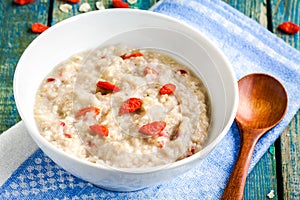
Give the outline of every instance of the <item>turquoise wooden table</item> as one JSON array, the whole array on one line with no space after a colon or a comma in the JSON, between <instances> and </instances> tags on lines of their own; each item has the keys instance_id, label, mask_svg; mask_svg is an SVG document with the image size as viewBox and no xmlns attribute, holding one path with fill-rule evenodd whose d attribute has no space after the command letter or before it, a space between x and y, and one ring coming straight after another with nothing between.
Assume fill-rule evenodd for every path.
<instances>
[{"instance_id":1,"label":"turquoise wooden table","mask_svg":"<svg viewBox=\"0 0 300 200\"><path fill-rule=\"evenodd\" d=\"M15 67L22 53L27 46L37 35L30 30L31 25L36 22L39 22L50 26L66 18L79 14L79 4L74 5L68 13L63 12L59 7L65 1L57 0L36 0L32 3L25 5L18 5L13 3L13 0L2 0L0 6L0 84L1 88L0 93L0 134L21 120L15 106L12 86ZM300 146L299 123L300 114L299 110L292 121L276 142L271 146L269 150L255 167L248 177L244 199L267 199L271 197L267 195L273 190L275 196L271 199L300 199ZM300 50L300 34L288 35L278 31L277 26L284 21L291 21L299 25L300 23L300 0L223 0L227 3L241 12L258 22L267 29L271 31L295 48ZM137 1L142 3L132 4L132 7L137 6L147 8L152 1ZM99 0L82 0L82 2L87 2L91 5L91 10L96 9L96 2ZM104 1L106 8L112 1Z\"/></svg>"}]
</instances>

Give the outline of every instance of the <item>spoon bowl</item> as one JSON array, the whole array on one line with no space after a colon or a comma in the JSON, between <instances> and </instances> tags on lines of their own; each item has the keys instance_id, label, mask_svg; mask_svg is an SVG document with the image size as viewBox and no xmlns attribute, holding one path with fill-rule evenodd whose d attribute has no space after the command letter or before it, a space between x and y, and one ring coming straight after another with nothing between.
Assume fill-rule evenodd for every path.
<instances>
[{"instance_id":1,"label":"spoon bowl","mask_svg":"<svg viewBox=\"0 0 300 200\"><path fill-rule=\"evenodd\" d=\"M251 74L244 77L238 82L239 92L239 103L238 110L236 116L236 120L238 123L253 129L262 129L271 128L275 126L281 120L285 113L287 105L287 94L284 88L279 81L272 77L266 74Z\"/></svg>"},{"instance_id":2,"label":"spoon bowl","mask_svg":"<svg viewBox=\"0 0 300 200\"><path fill-rule=\"evenodd\" d=\"M288 103L288 97L285 89L279 81L270 75L259 73L253 73L244 77L238 81L239 93L239 102L237 114L235 119L240 132L241 141L240 150L235 166L225 189L222 199L225 200L234 199L241 200L243 197L245 185L249 167L255 146L258 140L268 131L279 123L285 115Z\"/></svg>"}]
</instances>

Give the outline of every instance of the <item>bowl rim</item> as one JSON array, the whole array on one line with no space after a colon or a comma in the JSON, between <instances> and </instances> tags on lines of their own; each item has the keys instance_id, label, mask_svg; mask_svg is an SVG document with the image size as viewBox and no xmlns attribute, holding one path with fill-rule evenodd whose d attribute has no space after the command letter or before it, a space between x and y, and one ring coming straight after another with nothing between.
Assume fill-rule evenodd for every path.
<instances>
[{"instance_id":1,"label":"bowl rim","mask_svg":"<svg viewBox=\"0 0 300 200\"><path fill-rule=\"evenodd\" d=\"M188 163L195 162L204 158L219 144L229 130L234 120L238 105L238 87L235 73L228 60L222 51L217 46L213 44L211 40L201 32L187 23L183 21L167 15L149 10L127 9L122 9L116 8L114 9L100 10L92 11L71 17L59 22L48 29L33 40L24 51L20 58L15 70L13 84L13 89L15 98L15 102L19 113L30 135L38 145L43 144L61 156L65 157L85 165L98 169L109 171L115 171L132 174L141 174L159 171L162 169L171 169L180 167ZM178 25L198 34L206 43L212 49L217 53L225 64L230 75L230 80L232 80L234 97L233 108L229 114L230 117L223 129L213 141L198 152L187 158L171 163L159 166L151 167L123 168L112 167L105 164L95 163L68 154L56 147L42 136L34 131L32 127L37 125L30 125L24 113L23 112L19 102L18 87L17 89L19 73L23 59L31 49L37 43L45 37L52 31L55 31L55 29L65 25L65 24L72 23L85 17L89 17L95 15L100 15L103 13L135 13L145 15L153 16L160 19L178 23Z\"/></svg>"}]
</instances>

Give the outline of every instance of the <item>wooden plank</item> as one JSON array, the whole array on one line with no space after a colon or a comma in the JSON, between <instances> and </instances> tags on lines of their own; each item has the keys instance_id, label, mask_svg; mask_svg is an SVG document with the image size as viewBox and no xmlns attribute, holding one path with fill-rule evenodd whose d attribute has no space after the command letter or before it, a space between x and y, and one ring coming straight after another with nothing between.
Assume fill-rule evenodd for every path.
<instances>
[{"instance_id":1,"label":"wooden plank","mask_svg":"<svg viewBox=\"0 0 300 200\"><path fill-rule=\"evenodd\" d=\"M0 27L6 27L0 29L0 103L0 109L1 113L0 118L0 134L12 126L20 120L14 101L13 90L13 76L16 64L22 53L27 46L37 35L30 32L30 25L35 22L47 23L49 5L49 1L39 1L26 5L17 5L12 3L12 0L2 0L0 6Z\"/></svg>"},{"instance_id":2,"label":"wooden plank","mask_svg":"<svg viewBox=\"0 0 300 200\"><path fill-rule=\"evenodd\" d=\"M282 177L278 177L279 181L281 178L282 188L283 186L282 198L287 200L292 199L300 199L300 140L299 127L300 109L288 127L284 131L280 138L281 158L282 165L281 169L282 173ZM299 25L300 25L300 0L271 0L272 16L272 20L273 32L277 34L277 36L283 39L287 43L299 50L300 50L300 34L290 35L285 34L279 31L277 28L279 24L286 21L290 21Z\"/></svg>"},{"instance_id":3,"label":"wooden plank","mask_svg":"<svg viewBox=\"0 0 300 200\"><path fill-rule=\"evenodd\" d=\"M83 13L79 11L80 6L84 3L88 3L89 4L91 8L89 11L97 10L96 6L96 2L99 2L99 0L88 0L82 1L78 3L74 4L68 4L72 6L72 7L69 12L66 13L61 11L60 7L61 5L66 4L66 2L62 0L55 0L54 3L53 15L53 19L52 24L54 24L58 22L81 13ZM147 9L151 7L151 5L152 5L158 1L159 0L140 0L128 5L132 8ZM106 9L108 8L112 8L112 0L102 0L103 4Z\"/></svg>"},{"instance_id":4,"label":"wooden plank","mask_svg":"<svg viewBox=\"0 0 300 200\"><path fill-rule=\"evenodd\" d=\"M249 175L246 183L244 197L245 200L260 199L267 199L267 194L273 190L275 197L272 199L274 200L278 199L277 180L276 167L275 148L273 144L269 150L269 152L265 154L262 158L257 164ZM227 3L238 10L259 23L266 28L268 24L267 13L267 6L265 0L250 0L252 1L246 0L223 0Z\"/></svg>"},{"instance_id":5,"label":"wooden plank","mask_svg":"<svg viewBox=\"0 0 300 200\"><path fill-rule=\"evenodd\" d=\"M300 38L299 33L294 35L288 35L281 32L277 29L277 26L281 23L285 21L290 21L299 25L300 27L300 4L299 0L271 0L272 4L272 15L273 17L272 22L273 28L273 32L277 34L277 36L281 38L292 46L299 50L300 50Z\"/></svg>"},{"instance_id":6,"label":"wooden plank","mask_svg":"<svg viewBox=\"0 0 300 200\"><path fill-rule=\"evenodd\" d=\"M266 11L267 13L266 4L266 0L223 0L224 1L241 12L247 16L260 23L262 26L267 27L267 18Z\"/></svg>"},{"instance_id":7,"label":"wooden plank","mask_svg":"<svg viewBox=\"0 0 300 200\"><path fill-rule=\"evenodd\" d=\"M269 151L265 154L254 168L252 172L249 174L245 188L244 200L248 200L257 199L257 200L262 199L267 199L267 194L269 194L273 189L275 197L272 199L275 200L279 199L277 193L278 195L277 186L276 165L275 150L276 152L274 145L272 145L269 149Z\"/></svg>"},{"instance_id":8,"label":"wooden plank","mask_svg":"<svg viewBox=\"0 0 300 200\"><path fill-rule=\"evenodd\" d=\"M294 118L289 126L284 132L281 137L281 147L282 167L283 191L283 198L287 200L294 199L300 199L300 153L299 155L300 149L300 143L299 128L300 110Z\"/></svg>"}]
</instances>

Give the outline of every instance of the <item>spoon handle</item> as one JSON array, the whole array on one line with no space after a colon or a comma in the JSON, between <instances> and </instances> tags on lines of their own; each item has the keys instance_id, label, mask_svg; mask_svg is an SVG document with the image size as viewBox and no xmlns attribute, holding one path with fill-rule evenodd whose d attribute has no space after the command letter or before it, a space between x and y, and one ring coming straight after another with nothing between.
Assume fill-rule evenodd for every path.
<instances>
[{"instance_id":1,"label":"spoon handle","mask_svg":"<svg viewBox=\"0 0 300 200\"><path fill-rule=\"evenodd\" d=\"M242 136L241 139L241 145L240 150L235 166L231 175L228 182L222 197L222 200L242 200L243 198L245 184L251 159L253 154L254 148L258 140L257 134L249 133L244 133L246 132L239 134Z\"/></svg>"}]
</instances>

